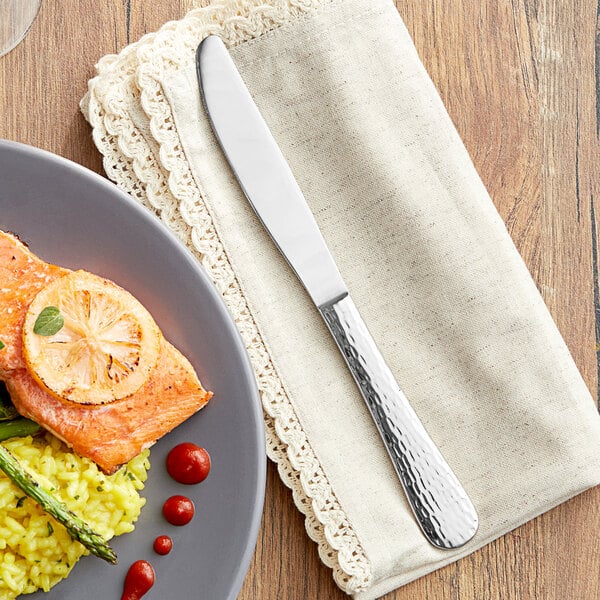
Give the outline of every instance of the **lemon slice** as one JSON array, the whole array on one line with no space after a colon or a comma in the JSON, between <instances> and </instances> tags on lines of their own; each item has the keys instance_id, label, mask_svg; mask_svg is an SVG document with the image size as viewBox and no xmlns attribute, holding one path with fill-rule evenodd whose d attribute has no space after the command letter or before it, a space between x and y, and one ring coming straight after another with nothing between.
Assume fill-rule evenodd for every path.
<instances>
[{"instance_id":1,"label":"lemon slice","mask_svg":"<svg viewBox=\"0 0 600 600\"><path fill-rule=\"evenodd\" d=\"M23 352L27 366L33 377L54 396L60 399L81 404L103 404L119 400L136 392L147 380L158 359L161 333L153 318L140 302L129 293L112 282L82 270L68 274L51 282L39 292L27 310L23 331ZM49 316L53 322L59 321L54 329L42 326Z\"/></svg>"}]
</instances>

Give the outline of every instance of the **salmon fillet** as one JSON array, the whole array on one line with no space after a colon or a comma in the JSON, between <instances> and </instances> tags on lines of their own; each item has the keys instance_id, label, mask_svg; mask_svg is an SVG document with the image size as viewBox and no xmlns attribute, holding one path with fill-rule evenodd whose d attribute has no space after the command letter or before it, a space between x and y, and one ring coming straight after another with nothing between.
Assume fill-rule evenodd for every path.
<instances>
[{"instance_id":1,"label":"salmon fillet","mask_svg":"<svg viewBox=\"0 0 600 600\"><path fill-rule=\"evenodd\" d=\"M22 328L28 306L38 292L53 280L69 272L68 270L42 261L29 251L27 247L14 236L0 231L0 338L5 345L0 354L0 379L5 379L15 369L25 367L22 346Z\"/></svg>"},{"instance_id":2,"label":"salmon fillet","mask_svg":"<svg viewBox=\"0 0 600 600\"><path fill-rule=\"evenodd\" d=\"M61 439L78 453L91 459L108 475L201 409L213 395L204 389L189 361L162 336L158 360L147 381L138 391L120 400L101 405L84 405L56 398L39 385L30 373L23 355L22 340L23 323L28 306L39 291L53 280L70 272L66 269L46 263L36 256L13 235L0 232L0 338L6 346L0 351L0 379L4 381L17 411L24 416L35 421Z\"/></svg>"}]
</instances>

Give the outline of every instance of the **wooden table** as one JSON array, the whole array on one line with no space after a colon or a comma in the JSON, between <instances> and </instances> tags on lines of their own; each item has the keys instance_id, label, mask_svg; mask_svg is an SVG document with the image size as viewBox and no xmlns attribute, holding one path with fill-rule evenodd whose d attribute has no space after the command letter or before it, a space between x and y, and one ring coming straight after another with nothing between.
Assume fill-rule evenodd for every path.
<instances>
[{"instance_id":1,"label":"wooden table","mask_svg":"<svg viewBox=\"0 0 600 600\"><path fill-rule=\"evenodd\" d=\"M417 48L474 160L477 167L549 307L590 389L597 397L600 332L600 296L598 280L598 240L600 204L600 74L597 5L591 0L481 0L397 0L396 5L414 38ZM0 137L43 147L102 173L101 159L91 140L90 130L77 106L99 57L119 50L170 19L180 18L194 3L190 0L44 0L42 9L25 41L0 60ZM547 600L591 600L600 597L600 488L587 492L531 522L464 559L385 596L385 600ZM346 597L333 583L329 570L320 563L316 547L305 534L303 520L270 464L263 521L254 557L239 599L244 600L340 600Z\"/></svg>"}]
</instances>

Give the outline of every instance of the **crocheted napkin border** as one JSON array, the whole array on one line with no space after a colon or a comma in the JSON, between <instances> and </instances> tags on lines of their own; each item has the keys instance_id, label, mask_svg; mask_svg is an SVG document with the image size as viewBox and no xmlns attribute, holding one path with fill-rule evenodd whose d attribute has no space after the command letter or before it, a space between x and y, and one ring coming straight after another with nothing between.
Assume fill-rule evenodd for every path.
<instances>
[{"instance_id":1,"label":"crocheted napkin border","mask_svg":"<svg viewBox=\"0 0 600 600\"><path fill-rule=\"evenodd\" d=\"M235 320L256 373L265 419L267 454L277 465L280 478L292 491L295 504L304 515L307 533L318 545L320 559L332 569L335 582L347 594L364 592L373 582L371 565L355 532L328 481L291 404L248 305L206 205L201 183L195 180L185 156L162 84L168 74L184 69L193 63L197 46L204 37L216 33L231 47L306 16L330 0L278 0L268 3L257 0L220 1L191 11L181 20L167 23L155 33L148 34L116 55L104 56L96 66L97 76L90 80L87 93L81 102L81 110L92 126L94 142L103 156L103 166L109 178L136 200L151 210L188 246L211 277Z\"/></svg>"}]
</instances>

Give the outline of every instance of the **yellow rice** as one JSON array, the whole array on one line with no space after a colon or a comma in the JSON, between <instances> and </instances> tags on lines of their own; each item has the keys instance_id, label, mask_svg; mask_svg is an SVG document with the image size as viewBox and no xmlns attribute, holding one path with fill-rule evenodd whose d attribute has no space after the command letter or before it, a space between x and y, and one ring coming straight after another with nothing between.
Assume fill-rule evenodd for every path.
<instances>
[{"instance_id":1,"label":"yellow rice","mask_svg":"<svg viewBox=\"0 0 600 600\"><path fill-rule=\"evenodd\" d=\"M146 500L139 495L147 476L149 450L144 452L111 476L105 476L93 462L72 452L54 436L48 434L44 436L16 438L2 442L45 489L57 497L107 540L115 536L132 531ZM84 546L72 539L65 528L39 507L36 502L29 498L0 471L0 600L12 600L22 594L32 593L40 589L46 591L68 575L81 556L88 554Z\"/></svg>"}]
</instances>

